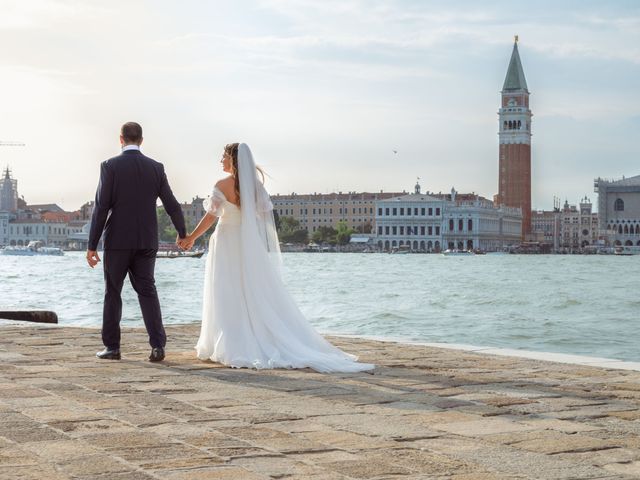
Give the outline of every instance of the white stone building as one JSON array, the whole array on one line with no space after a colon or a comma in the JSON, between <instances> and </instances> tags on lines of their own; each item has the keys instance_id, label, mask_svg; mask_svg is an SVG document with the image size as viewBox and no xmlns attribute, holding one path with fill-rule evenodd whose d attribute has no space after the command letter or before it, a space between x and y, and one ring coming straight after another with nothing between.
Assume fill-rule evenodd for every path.
<instances>
[{"instance_id":1,"label":"white stone building","mask_svg":"<svg viewBox=\"0 0 640 480\"><path fill-rule=\"evenodd\" d=\"M23 219L19 220L10 221L8 225L9 231L7 245L16 246L24 246L28 245L30 241L41 241L45 246L56 247L65 247L68 239L69 229L67 223L47 222L40 219Z\"/></svg>"},{"instance_id":2,"label":"white stone building","mask_svg":"<svg viewBox=\"0 0 640 480\"><path fill-rule=\"evenodd\" d=\"M491 251L500 251L509 246L519 244L521 239L522 225L522 213L520 208L502 206L496 207L492 201L476 195L466 195L462 198L458 198L457 192L452 188L451 199L445 207L443 222L443 244L446 249Z\"/></svg>"},{"instance_id":3,"label":"white stone building","mask_svg":"<svg viewBox=\"0 0 640 480\"><path fill-rule=\"evenodd\" d=\"M416 184L415 193L377 201L375 205L376 244L379 250L388 251L402 247L413 251L430 252L440 251L442 247L442 224L443 212L446 201L442 198L420 193L420 186Z\"/></svg>"},{"instance_id":4,"label":"white stone building","mask_svg":"<svg viewBox=\"0 0 640 480\"><path fill-rule=\"evenodd\" d=\"M416 184L415 193L376 202L377 248L384 251L396 249L425 252L436 252L447 249L495 251L520 242L522 226L522 215L520 209L502 206L496 208L491 201L474 194L458 194L453 188L451 194L420 193L420 186Z\"/></svg>"},{"instance_id":5,"label":"white stone building","mask_svg":"<svg viewBox=\"0 0 640 480\"><path fill-rule=\"evenodd\" d=\"M599 235L605 244L610 245L640 246L640 175L616 180L606 180L599 178L594 181L594 188L598 195L598 207L599 219L598 223Z\"/></svg>"}]
</instances>

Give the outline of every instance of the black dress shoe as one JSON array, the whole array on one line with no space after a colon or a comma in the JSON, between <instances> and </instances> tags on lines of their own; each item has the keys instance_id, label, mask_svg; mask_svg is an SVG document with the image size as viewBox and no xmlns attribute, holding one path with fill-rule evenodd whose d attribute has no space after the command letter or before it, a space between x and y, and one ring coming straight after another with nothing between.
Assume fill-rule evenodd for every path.
<instances>
[{"instance_id":1,"label":"black dress shoe","mask_svg":"<svg viewBox=\"0 0 640 480\"><path fill-rule=\"evenodd\" d=\"M165 359L165 353L163 348L161 347L156 347L158 348L153 348L149 357L150 362L159 362Z\"/></svg>"},{"instance_id":2,"label":"black dress shoe","mask_svg":"<svg viewBox=\"0 0 640 480\"><path fill-rule=\"evenodd\" d=\"M121 356L120 349L113 349L105 348L103 351L96 353L96 357L100 359L116 360L120 360Z\"/></svg>"}]
</instances>

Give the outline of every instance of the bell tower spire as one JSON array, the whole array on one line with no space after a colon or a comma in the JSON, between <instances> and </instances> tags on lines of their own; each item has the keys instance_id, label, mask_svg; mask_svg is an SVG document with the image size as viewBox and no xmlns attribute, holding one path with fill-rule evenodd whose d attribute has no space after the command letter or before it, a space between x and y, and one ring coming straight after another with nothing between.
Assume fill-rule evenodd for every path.
<instances>
[{"instance_id":1,"label":"bell tower spire","mask_svg":"<svg viewBox=\"0 0 640 480\"><path fill-rule=\"evenodd\" d=\"M499 183L496 198L497 203L507 206L521 208L523 217L522 230L522 237L523 241L531 231L531 122L532 114L529 108L529 92L518 48L518 35L515 35L512 52L501 94L501 106L498 112L499 118Z\"/></svg>"}]
</instances>

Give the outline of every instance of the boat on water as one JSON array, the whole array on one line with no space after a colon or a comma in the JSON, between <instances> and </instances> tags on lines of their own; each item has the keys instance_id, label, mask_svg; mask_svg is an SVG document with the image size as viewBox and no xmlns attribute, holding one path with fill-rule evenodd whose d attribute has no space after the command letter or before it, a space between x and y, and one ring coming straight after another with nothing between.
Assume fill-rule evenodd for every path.
<instances>
[{"instance_id":1,"label":"boat on water","mask_svg":"<svg viewBox=\"0 0 640 480\"><path fill-rule=\"evenodd\" d=\"M199 258L203 256L206 250L197 250L195 251L158 251L156 254L156 258Z\"/></svg>"},{"instance_id":2,"label":"boat on water","mask_svg":"<svg viewBox=\"0 0 640 480\"><path fill-rule=\"evenodd\" d=\"M23 256L63 256L64 254L62 249L55 247L46 247L42 241L32 241L26 246L8 246L0 250L0 255Z\"/></svg>"},{"instance_id":3,"label":"boat on water","mask_svg":"<svg viewBox=\"0 0 640 480\"><path fill-rule=\"evenodd\" d=\"M473 251L467 250L465 250L451 249L447 249L442 252L442 255L447 256L472 256L476 254Z\"/></svg>"},{"instance_id":4,"label":"boat on water","mask_svg":"<svg viewBox=\"0 0 640 480\"><path fill-rule=\"evenodd\" d=\"M625 256L640 255L640 246L616 246L614 250L614 255L620 255Z\"/></svg>"}]
</instances>

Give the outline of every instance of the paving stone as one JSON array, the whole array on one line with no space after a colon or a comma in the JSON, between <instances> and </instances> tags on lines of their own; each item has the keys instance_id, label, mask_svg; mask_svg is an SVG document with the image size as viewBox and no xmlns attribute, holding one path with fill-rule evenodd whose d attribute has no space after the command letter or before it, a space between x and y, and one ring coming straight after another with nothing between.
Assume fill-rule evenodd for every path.
<instances>
[{"instance_id":1,"label":"paving stone","mask_svg":"<svg viewBox=\"0 0 640 480\"><path fill-rule=\"evenodd\" d=\"M122 362L101 362L91 357L101 344L98 330L35 326L7 327L0 322L3 343L0 355L0 479L143 480L229 479L350 480L362 478L418 480L557 479L620 479L637 477L640 458L640 373L391 343L336 337L332 340L377 365L375 374L357 373L324 375L310 370L239 370L196 360L192 348L198 325L168 326L168 360L159 365L148 363L147 335L143 329L123 329L127 347Z\"/></svg>"},{"instance_id":2,"label":"paving stone","mask_svg":"<svg viewBox=\"0 0 640 480\"><path fill-rule=\"evenodd\" d=\"M604 450L618 447L617 442L603 440L579 434L571 435L558 432L547 431L539 433L537 437L530 440L525 440L510 444L516 448L547 454L553 454L573 452L584 452L589 451Z\"/></svg>"},{"instance_id":3,"label":"paving stone","mask_svg":"<svg viewBox=\"0 0 640 480\"><path fill-rule=\"evenodd\" d=\"M267 480L272 477L255 473L240 467L233 467L226 466L201 469L191 469L183 471L165 472L167 473L158 472L158 476L163 479L170 480Z\"/></svg>"}]
</instances>

